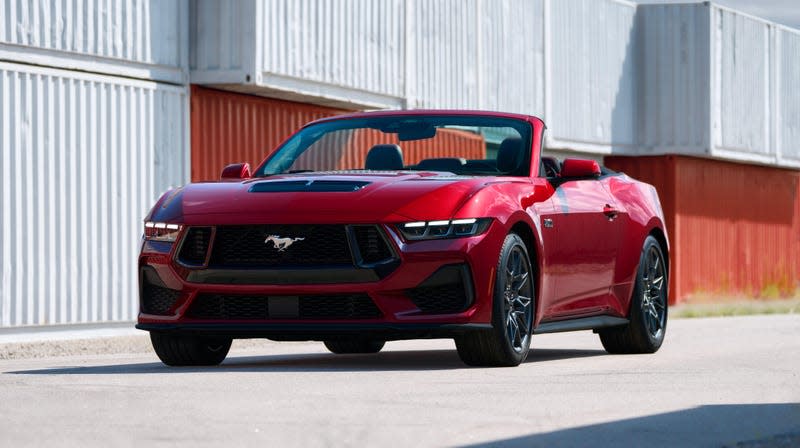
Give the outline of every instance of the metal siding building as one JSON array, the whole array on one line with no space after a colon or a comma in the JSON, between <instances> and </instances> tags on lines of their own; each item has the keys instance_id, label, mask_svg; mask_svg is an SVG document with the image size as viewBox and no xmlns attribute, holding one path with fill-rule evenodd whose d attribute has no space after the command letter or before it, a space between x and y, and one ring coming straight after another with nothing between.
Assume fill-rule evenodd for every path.
<instances>
[{"instance_id":1,"label":"metal siding building","mask_svg":"<svg viewBox=\"0 0 800 448\"><path fill-rule=\"evenodd\" d=\"M602 154L635 148L637 140L634 124L636 115L636 96L635 5L623 2L583 0L550 0L548 4L547 91L548 107L544 117L549 129L547 145L551 148L578 150Z\"/></svg>"},{"instance_id":2,"label":"metal siding building","mask_svg":"<svg viewBox=\"0 0 800 448\"><path fill-rule=\"evenodd\" d=\"M669 289L672 301L695 293L733 295L740 294L755 295L794 294L800 269L800 172L732 162L672 155L643 157L606 157L606 163L610 168L623 171L631 176L651 183L658 189L672 243L671 252L672 276Z\"/></svg>"},{"instance_id":3,"label":"metal siding building","mask_svg":"<svg viewBox=\"0 0 800 448\"><path fill-rule=\"evenodd\" d=\"M318 116L365 108L481 108L539 115L548 123L547 146L562 155L610 156L607 162L655 184L663 196L676 262L674 289L681 297L724 281L689 261L709 259L697 251L711 249L693 235L724 236L743 240L742 253L719 252L746 261L747 272L731 266L730 287L750 291L786 278L797 283L800 271L792 241L800 218L799 191L780 185L797 185L796 172L782 168L800 168L800 32L710 3L682 5L635 5L623 0L247 0L223 3L212 0L49 0L21 0L0 4L0 141L0 212L0 326L132 320L136 312L136 256L142 218L161 191L189 180L214 178L225 163L249 160L254 163L293 128ZM739 192L740 200L768 204L794 214L761 221L738 212L730 220L714 205L731 204L727 190ZM729 183L753 175L766 179L751 191L738 191ZM774 274L768 260L785 260L786 270ZM696 184L716 193L697 197Z\"/></svg>"},{"instance_id":4,"label":"metal siding building","mask_svg":"<svg viewBox=\"0 0 800 448\"><path fill-rule=\"evenodd\" d=\"M713 4L700 3L684 5L641 5L637 9L641 54L639 81L642 94L639 101L638 128L641 133L638 147L632 154L681 154L799 169L800 126L795 118L800 114L800 78L797 73L800 69L800 32Z\"/></svg>"},{"instance_id":5,"label":"metal siding building","mask_svg":"<svg viewBox=\"0 0 800 448\"><path fill-rule=\"evenodd\" d=\"M36 1L4 2L0 7L0 58L9 62L0 62L0 198L3 207L0 216L0 327L126 320L133 320L138 312L137 256L143 218L153 201L166 189L189 181L188 126L188 28L188 2L129 1L115 0L100 4L88 0L40 2Z\"/></svg>"}]
</instances>

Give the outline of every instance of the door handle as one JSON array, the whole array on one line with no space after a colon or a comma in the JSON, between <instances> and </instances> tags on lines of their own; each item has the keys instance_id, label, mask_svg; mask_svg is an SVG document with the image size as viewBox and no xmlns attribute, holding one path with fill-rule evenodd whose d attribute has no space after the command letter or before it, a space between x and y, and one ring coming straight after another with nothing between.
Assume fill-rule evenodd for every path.
<instances>
[{"instance_id":1,"label":"door handle","mask_svg":"<svg viewBox=\"0 0 800 448\"><path fill-rule=\"evenodd\" d=\"M608 204L606 204L603 209L604 214L609 220L613 220L617 217L618 213L618 212L615 208Z\"/></svg>"}]
</instances>

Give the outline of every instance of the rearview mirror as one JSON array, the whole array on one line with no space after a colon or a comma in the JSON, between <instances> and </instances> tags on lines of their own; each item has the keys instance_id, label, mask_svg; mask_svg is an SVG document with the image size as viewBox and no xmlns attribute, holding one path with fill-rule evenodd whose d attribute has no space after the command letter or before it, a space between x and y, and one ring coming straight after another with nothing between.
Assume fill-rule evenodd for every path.
<instances>
[{"instance_id":1,"label":"rearview mirror","mask_svg":"<svg viewBox=\"0 0 800 448\"><path fill-rule=\"evenodd\" d=\"M238 180L247 179L251 177L250 167L249 163L237 163L228 165L222 170L221 177L222 180Z\"/></svg>"},{"instance_id":2,"label":"rearview mirror","mask_svg":"<svg viewBox=\"0 0 800 448\"><path fill-rule=\"evenodd\" d=\"M574 159L568 158L563 161L561 172L561 178L571 178L594 177L598 176L602 173L599 165L595 160L579 159Z\"/></svg>"}]
</instances>

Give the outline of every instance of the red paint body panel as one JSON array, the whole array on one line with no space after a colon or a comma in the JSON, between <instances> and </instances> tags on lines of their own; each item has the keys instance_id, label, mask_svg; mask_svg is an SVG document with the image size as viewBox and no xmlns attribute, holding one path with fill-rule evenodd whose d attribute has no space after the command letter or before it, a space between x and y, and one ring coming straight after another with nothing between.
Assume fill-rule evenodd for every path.
<instances>
[{"instance_id":1,"label":"red paint body panel","mask_svg":"<svg viewBox=\"0 0 800 448\"><path fill-rule=\"evenodd\" d=\"M626 176L610 175L578 179L548 179L538 176L544 123L537 118L523 115L470 111L395 111L356 114L323 119L317 123L368 117L405 117L421 115L497 117L527 123L532 131L531 146L522 150L529 154L531 176L455 176L423 171L320 172L280 174L240 181L197 183L166 193L149 213L145 221L173 223L184 226L178 242L191 226L221 226L259 224L313 224L378 225L399 262L392 272L379 280L351 283L299 284L212 284L187 281L193 269L176 262L177 243L166 253L144 243L139 266L154 268L166 287L182 292L178 304L168 315L140 314L139 323L198 323L184 314L199 293L301 296L305 294L367 293L383 315L372 320L336 321L342 325L357 323L420 324L488 324L491 320L494 282L501 245L512 229L526 238L537 275L535 326L550 321L601 315L620 317L627 316L633 280L644 240L651 231L666 233L661 208L654 188ZM455 314L421 314L405 291L418 287L440 269L453 264L466 265L475 298L468 308ZM474 236L420 241L405 240L397 226L411 222L467 219L471 218L492 218L487 230ZM316 180L358 186L351 191L276 191L281 184L312 185ZM461 157L473 157L484 140L468 133L452 132L442 137L464 148ZM252 188L268 189L269 193L251 193ZM278 321L288 325L299 322L290 319ZM457 154L442 152L447 157Z\"/></svg>"},{"instance_id":2,"label":"red paint body panel","mask_svg":"<svg viewBox=\"0 0 800 448\"><path fill-rule=\"evenodd\" d=\"M744 294L750 296L793 293L800 279L800 174L796 171L681 156L660 156L656 157L606 157L606 163L610 168L628 173L656 186L664 203L667 227L674 240L671 258L674 266L671 285L672 301L680 301L696 293L708 293L728 295Z\"/></svg>"}]
</instances>

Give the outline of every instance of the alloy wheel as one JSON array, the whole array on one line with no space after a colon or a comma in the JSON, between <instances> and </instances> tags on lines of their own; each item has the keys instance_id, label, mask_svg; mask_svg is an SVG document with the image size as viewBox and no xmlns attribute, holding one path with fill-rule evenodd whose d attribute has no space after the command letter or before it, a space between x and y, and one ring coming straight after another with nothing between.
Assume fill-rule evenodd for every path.
<instances>
[{"instance_id":1,"label":"alloy wheel","mask_svg":"<svg viewBox=\"0 0 800 448\"><path fill-rule=\"evenodd\" d=\"M644 324L649 335L654 338L659 338L666 324L666 296L664 264L657 249L651 246L644 259L642 283L643 282L641 306L644 319Z\"/></svg>"},{"instance_id":2,"label":"alloy wheel","mask_svg":"<svg viewBox=\"0 0 800 448\"><path fill-rule=\"evenodd\" d=\"M532 305L530 275L530 268L524 253L520 247L516 246L512 250L506 262L505 271L505 283L503 293L504 314L506 331L506 336L512 347L518 353L528 346L528 341L530 337L532 314Z\"/></svg>"}]
</instances>

